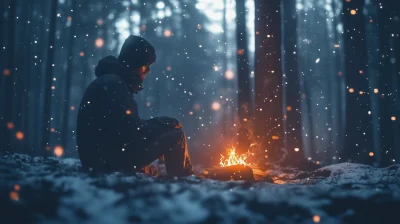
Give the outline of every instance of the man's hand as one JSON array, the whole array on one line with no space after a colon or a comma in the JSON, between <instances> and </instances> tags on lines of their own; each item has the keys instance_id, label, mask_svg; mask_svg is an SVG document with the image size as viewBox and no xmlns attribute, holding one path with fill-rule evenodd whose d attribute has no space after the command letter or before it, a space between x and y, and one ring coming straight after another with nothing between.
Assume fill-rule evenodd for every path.
<instances>
[{"instance_id":1,"label":"man's hand","mask_svg":"<svg viewBox=\"0 0 400 224\"><path fill-rule=\"evenodd\" d=\"M160 117L156 117L152 119L155 119L160 125L169 127L170 128L182 128L182 124L176 120L176 119L164 116Z\"/></svg>"}]
</instances>

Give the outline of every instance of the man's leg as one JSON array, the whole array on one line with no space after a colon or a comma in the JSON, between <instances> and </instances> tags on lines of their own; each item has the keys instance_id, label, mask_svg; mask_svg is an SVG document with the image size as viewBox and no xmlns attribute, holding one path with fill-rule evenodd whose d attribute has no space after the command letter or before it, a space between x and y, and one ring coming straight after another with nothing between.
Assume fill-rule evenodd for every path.
<instances>
[{"instance_id":1,"label":"man's leg","mask_svg":"<svg viewBox=\"0 0 400 224\"><path fill-rule=\"evenodd\" d=\"M176 141L175 144L164 153L165 163L168 175L171 176L187 176L193 174L192 166L187 146L186 137L182 128L179 128L165 134L162 138L166 138L166 141L171 140Z\"/></svg>"},{"instance_id":2,"label":"man's leg","mask_svg":"<svg viewBox=\"0 0 400 224\"><path fill-rule=\"evenodd\" d=\"M169 176L187 176L193 173L185 135L182 128L178 128L176 129L172 129L163 134L153 142L149 142L142 146L138 146L138 149L133 150L132 155L128 158L132 158L133 165L137 170L144 167L163 155L164 155L167 172Z\"/></svg>"}]
</instances>

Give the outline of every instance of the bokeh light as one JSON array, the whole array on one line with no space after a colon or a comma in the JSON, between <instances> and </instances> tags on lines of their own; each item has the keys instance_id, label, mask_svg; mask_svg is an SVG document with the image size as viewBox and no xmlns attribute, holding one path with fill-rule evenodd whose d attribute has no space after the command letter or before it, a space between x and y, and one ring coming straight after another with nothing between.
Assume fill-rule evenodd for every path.
<instances>
[{"instance_id":1,"label":"bokeh light","mask_svg":"<svg viewBox=\"0 0 400 224\"><path fill-rule=\"evenodd\" d=\"M18 132L17 131L15 135L18 140L23 140L24 136L23 132L19 131Z\"/></svg>"},{"instance_id":2,"label":"bokeh light","mask_svg":"<svg viewBox=\"0 0 400 224\"><path fill-rule=\"evenodd\" d=\"M213 102L212 105L212 109L216 111L220 110L221 106L222 105L218 102Z\"/></svg>"},{"instance_id":3,"label":"bokeh light","mask_svg":"<svg viewBox=\"0 0 400 224\"><path fill-rule=\"evenodd\" d=\"M100 48L104 46L104 40L103 39L99 37L99 39L98 37L95 41L95 44L97 48Z\"/></svg>"},{"instance_id":4,"label":"bokeh light","mask_svg":"<svg viewBox=\"0 0 400 224\"><path fill-rule=\"evenodd\" d=\"M55 146L54 149L54 154L58 157L59 157L63 156L64 150L62 146Z\"/></svg>"}]
</instances>

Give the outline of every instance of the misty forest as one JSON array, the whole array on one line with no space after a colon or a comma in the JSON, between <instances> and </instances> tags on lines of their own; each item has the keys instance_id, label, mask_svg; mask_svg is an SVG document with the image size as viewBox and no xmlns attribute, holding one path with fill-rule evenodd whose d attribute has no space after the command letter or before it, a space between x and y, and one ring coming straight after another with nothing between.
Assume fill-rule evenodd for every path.
<instances>
[{"instance_id":1,"label":"misty forest","mask_svg":"<svg viewBox=\"0 0 400 224\"><path fill-rule=\"evenodd\" d=\"M91 0L2 0L0 5L0 209L2 223L62 222L67 223L368 223L395 223L400 206L400 3L395 0ZM125 40L132 35L142 37L154 46L157 57L143 83L143 90L132 96L137 105L139 118L145 120L164 116L175 118L183 127L194 173L186 177L171 177L168 173L168 155L162 156L143 168L111 172L87 172L82 166L77 139L77 120L85 90L97 79L95 71L100 59L110 55L118 57ZM105 102L98 94L99 102ZM94 160L96 151L92 150Z\"/></svg>"}]
</instances>

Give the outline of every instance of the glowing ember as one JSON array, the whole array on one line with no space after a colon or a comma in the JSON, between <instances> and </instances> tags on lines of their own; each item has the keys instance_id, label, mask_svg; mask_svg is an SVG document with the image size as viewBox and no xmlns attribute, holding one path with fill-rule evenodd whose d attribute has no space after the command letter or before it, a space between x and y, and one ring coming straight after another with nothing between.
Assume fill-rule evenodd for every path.
<instances>
[{"instance_id":1,"label":"glowing ember","mask_svg":"<svg viewBox=\"0 0 400 224\"><path fill-rule=\"evenodd\" d=\"M12 128L13 130L14 126L13 122L8 122L7 124L7 128L11 130Z\"/></svg>"},{"instance_id":2,"label":"glowing ember","mask_svg":"<svg viewBox=\"0 0 400 224\"><path fill-rule=\"evenodd\" d=\"M320 216L316 215L313 216L313 220L315 223L319 223L321 219Z\"/></svg>"},{"instance_id":3,"label":"glowing ember","mask_svg":"<svg viewBox=\"0 0 400 224\"><path fill-rule=\"evenodd\" d=\"M63 147L59 146L55 146L54 150L54 154L58 157L61 157L63 155L64 151Z\"/></svg>"},{"instance_id":4,"label":"glowing ember","mask_svg":"<svg viewBox=\"0 0 400 224\"><path fill-rule=\"evenodd\" d=\"M241 165L248 166L252 165L250 163L246 161L250 152L243 154L240 155L236 154L235 150L236 149L232 147L232 148L228 150L227 157L221 154L220 163L221 167L223 167L235 165Z\"/></svg>"},{"instance_id":5,"label":"glowing ember","mask_svg":"<svg viewBox=\"0 0 400 224\"><path fill-rule=\"evenodd\" d=\"M23 132L19 131L16 133L16 138L19 140L23 140L24 136Z\"/></svg>"},{"instance_id":6,"label":"glowing ember","mask_svg":"<svg viewBox=\"0 0 400 224\"><path fill-rule=\"evenodd\" d=\"M229 80L232 80L234 78L234 74L232 70L227 70L225 73L225 78Z\"/></svg>"},{"instance_id":7,"label":"glowing ember","mask_svg":"<svg viewBox=\"0 0 400 224\"><path fill-rule=\"evenodd\" d=\"M221 109L221 104L218 102L213 102L212 105L212 109L216 111L217 111Z\"/></svg>"},{"instance_id":8,"label":"glowing ember","mask_svg":"<svg viewBox=\"0 0 400 224\"><path fill-rule=\"evenodd\" d=\"M98 37L95 41L95 46L98 48L100 48L104 46L104 40L103 39L99 37L99 39Z\"/></svg>"},{"instance_id":9,"label":"glowing ember","mask_svg":"<svg viewBox=\"0 0 400 224\"><path fill-rule=\"evenodd\" d=\"M10 70L8 69L4 69L3 72L4 75L7 76L11 74Z\"/></svg>"},{"instance_id":10,"label":"glowing ember","mask_svg":"<svg viewBox=\"0 0 400 224\"><path fill-rule=\"evenodd\" d=\"M11 191L9 195L11 200L18 201L19 199L19 195L16 191L12 191L12 193Z\"/></svg>"},{"instance_id":11,"label":"glowing ember","mask_svg":"<svg viewBox=\"0 0 400 224\"><path fill-rule=\"evenodd\" d=\"M170 37L172 34L171 30L167 29L165 30L164 31L164 36L166 37Z\"/></svg>"},{"instance_id":12,"label":"glowing ember","mask_svg":"<svg viewBox=\"0 0 400 224\"><path fill-rule=\"evenodd\" d=\"M369 152L369 156L372 156L370 157L374 156L374 152Z\"/></svg>"}]
</instances>

